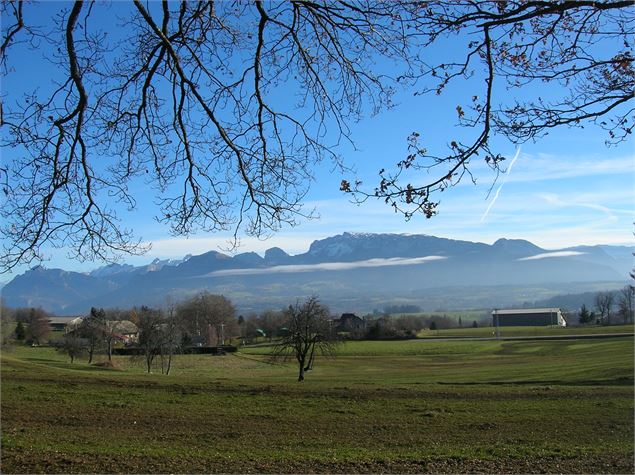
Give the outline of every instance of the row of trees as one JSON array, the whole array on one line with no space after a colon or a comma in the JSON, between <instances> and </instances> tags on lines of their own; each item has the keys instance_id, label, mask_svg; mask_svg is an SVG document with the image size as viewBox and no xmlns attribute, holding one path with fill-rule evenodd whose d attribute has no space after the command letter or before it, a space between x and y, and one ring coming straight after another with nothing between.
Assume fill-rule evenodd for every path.
<instances>
[{"instance_id":1,"label":"row of trees","mask_svg":"<svg viewBox=\"0 0 635 475\"><path fill-rule=\"evenodd\" d=\"M433 315L427 316L405 315L394 317L387 315L381 317L370 321L366 328L365 338L372 339L395 338L414 338L421 330L425 329L436 330L467 326L475 328L479 326L479 322L475 319L464 323L461 316L458 320L444 314L445 315ZM489 322L480 321L481 326Z\"/></svg>"},{"instance_id":2,"label":"row of trees","mask_svg":"<svg viewBox=\"0 0 635 475\"><path fill-rule=\"evenodd\" d=\"M635 309L634 305L635 301L635 286L627 285L617 292L598 292L594 298L594 309L590 311L585 305L582 305L578 315L580 324L598 323L611 325L613 316L619 317L623 323L633 322ZM617 304L617 312L615 315L614 310Z\"/></svg>"},{"instance_id":3,"label":"row of trees","mask_svg":"<svg viewBox=\"0 0 635 475\"><path fill-rule=\"evenodd\" d=\"M17 323L14 334L16 340L25 342L29 344L38 345L44 343L47 339L51 329L49 323L49 314L40 308L20 308L9 311L3 307L2 315L9 314L7 316Z\"/></svg>"},{"instance_id":4,"label":"row of trees","mask_svg":"<svg viewBox=\"0 0 635 475\"><path fill-rule=\"evenodd\" d=\"M366 325L363 331L357 331L355 336L359 338L372 339L415 338L420 331L424 329L428 329L432 330L453 328L459 326L464 326L461 317L459 317L460 323L452 317L445 315L431 315L427 316L417 315L409 315L393 316L385 314L379 317L371 316L366 316ZM475 327L479 326L478 322L474 320L469 322L469 326Z\"/></svg>"},{"instance_id":5,"label":"row of trees","mask_svg":"<svg viewBox=\"0 0 635 475\"><path fill-rule=\"evenodd\" d=\"M317 354L333 355L338 336L327 308L314 297L278 312L268 311L258 315L236 318L234 305L225 297L204 292L179 303L170 303L163 310L144 306L127 310L91 309L90 315L70 330L58 344L58 349L69 355L71 362L86 353L90 364L97 352L104 352L111 363L114 344L119 340L125 323L134 323L138 331L138 346L146 368L150 373L158 358L162 374L170 374L174 356L185 347L195 345L223 345L225 338L240 336L243 341L252 339L256 336L267 336L270 341L277 340L273 353L276 358L294 358L298 364L298 381L303 381L306 372L312 369ZM352 331L350 336L369 339L411 337L424 328L436 329L456 326L454 319L446 316L423 316L405 315L398 317L384 316L368 319L365 325ZM591 312L583 305L579 313L581 323L597 322L610 324L616 299L618 306L618 314L624 322L633 321L633 302L635 291L634 286L626 286L619 292L599 292L594 299L597 313ZM39 344L49 330L48 315L40 309L19 309L14 312L17 323L15 334L17 339L26 339ZM471 326L479 326L474 320Z\"/></svg>"},{"instance_id":6,"label":"row of trees","mask_svg":"<svg viewBox=\"0 0 635 475\"><path fill-rule=\"evenodd\" d=\"M292 358L298 362L299 372L298 381L303 381L306 371L312 370L317 354L333 355L337 338L330 321L328 308L324 306L314 297L279 312L266 312L259 316L252 316L247 319L240 317L242 324L238 323L233 306L230 301L221 296L203 293L176 305L169 305L163 309L152 308L144 306L126 311L116 310L91 309L90 315L75 329L67 333L58 345L59 350L68 354L72 362L78 357L88 353L88 363L92 362L94 353L100 349L106 350L110 362L118 326L116 322L123 322L122 317L127 317L138 326L138 347L148 373L150 373L158 358L162 374L170 374L174 356L200 338L212 335L217 345L222 345L224 337L235 337L239 331L247 332L247 327L262 323L271 325L270 338L281 336L274 348L274 357L286 360Z\"/></svg>"},{"instance_id":7,"label":"row of trees","mask_svg":"<svg viewBox=\"0 0 635 475\"><path fill-rule=\"evenodd\" d=\"M476 327L486 325L488 321L470 319L465 321L460 317L456 319L444 314L436 314L424 316L420 315L409 315L391 316L389 313L378 313L368 314L363 317L365 324L362 328L347 329L348 338L359 339L374 339L413 338L423 329L437 330L458 327ZM256 337L266 337L270 342L287 334L288 314L284 311L276 311L268 310L258 315L254 314L238 318L241 338L245 343L252 343Z\"/></svg>"},{"instance_id":8,"label":"row of trees","mask_svg":"<svg viewBox=\"0 0 635 475\"><path fill-rule=\"evenodd\" d=\"M298 381L303 381L306 371L312 370L317 354L332 355L337 338L330 321L328 308L324 306L314 297L278 312L270 311L257 315L236 318L234 305L225 297L204 292L180 303L170 303L164 308L152 308L144 306L127 310L111 309L107 310L92 308L89 315L67 333L57 344L58 350L68 355L72 362L82 356L88 356L88 363L92 363L95 354L101 352L108 355L108 362L112 361L113 348L120 335L123 324L129 321L137 326L139 355L149 374L159 361L161 373L170 374L174 357L188 346L205 344L219 346L224 344L224 340L239 336L245 338L265 334L269 339L280 338L274 348L274 357L282 359L294 358L298 363L299 371Z\"/></svg>"},{"instance_id":9,"label":"row of trees","mask_svg":"<svg viewBox=\"0 0 635 475\"><path fill-rule=\"evenodd\" d=\"M107 310L92 308L89 315L73 328L69 328L63 338L57 345L59 350L68 354L72 363L77 356L88 355L88 363L92 363L95 354L101 352L107 354L109 362L112 362L113 349L117 341L123 341L122 335L132 322L138 331L138 345L149 373L158 357L161 362L161 371L169 374L172 364L173 356L186 346L207 345L223 345L225 337L238 336L238 327L233 304L225 297L204 292L180 303L170 302L164 308L136 307L128 310L112 309Z\"/></svg>"},{"instance_id":10,"label":"row of trees","mask_svg":"<svg viewBox=\"0 0 635 475\"><path fill-rule=\"evenodd\" d=\"M262 337L266 337L270 342L277 338L284 336L288 330L286 325L288 317L284 310L278 311L272 310L268 310L258 314L250 314L244 317L239 315L238 320L241 339L244 343L249 343L253 342L255 338Z\"/></svg>"}]
</instances>

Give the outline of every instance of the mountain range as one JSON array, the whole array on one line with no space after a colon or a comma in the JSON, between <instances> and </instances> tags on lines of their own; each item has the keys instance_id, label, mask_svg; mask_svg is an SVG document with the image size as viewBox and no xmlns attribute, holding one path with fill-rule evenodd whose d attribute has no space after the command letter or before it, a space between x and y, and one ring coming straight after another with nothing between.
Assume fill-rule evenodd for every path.
<instances>
[{"instance_id":1,"label":"mountain range","mask_svg":"<svg viewBox=\"0 0 635 475\"><path fill-rule=\"evenodd\" d=\"M307 252L293 256L276 247L267 250L263 256L253 252L230 255L212 251L178 260L155 260L147 265L112 264L84 273L36 267L16 277L2 288L2 296L9 307L38 306L58 315L84 314L92 307L129 307L135 305L162 306L168 298L177 301L205 290L230 297L240 312L260 311L269 308L280 308L315 294L334 311L352 311L365 312L387 303L414 303L427 310L496 307L531 302L555 296L559 292L591 291L619 287L625 283L633 266L633 248L625 246L584 246L555 250L545 250L525 240L498 239L493 245L421 235L344 233L313 242Z\"/></svg>"}]
</instances>

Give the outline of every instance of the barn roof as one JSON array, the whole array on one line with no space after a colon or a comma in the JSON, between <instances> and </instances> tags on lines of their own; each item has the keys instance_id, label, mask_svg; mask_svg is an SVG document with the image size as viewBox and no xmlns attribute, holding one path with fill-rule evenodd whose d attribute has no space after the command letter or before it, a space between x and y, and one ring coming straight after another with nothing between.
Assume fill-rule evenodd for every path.
<instances>
[{"instance_id":1,"label":"barn roof","mask_svg":"<svg viewBox=\"0 0 635 475\"><path fill-rule=\"evenodd\" d=\"M351 319L357 319L362 320L361 318L353 313L343 313L340 318L340 320Z\"/></svg>"},{"instance_id":2,"label":"barn roof","mask_svg":"<svg viewBox=\"0 0 635 475\"><path fill-rule=\"evenodd\" d=\"M78 317L72 316L53 316L48 319L50 324L66 324Z\"/></svg>"},{"instance_id":3,"label":"barn roof","mask_svg":"<svg viewBox=\"0 0 635 475\"><path fill-rule=\"evenodd\" d=\"M71 320L67 322L66 328L68 332L76 330L82 323L84 321L84 317L76 317Z\"/></svg>"},{"instance_id":4,"label":"barn roof","mask_svg":"<svg viewBox=\"0 0 635 475\"><path fill-rule=\"evenodd\" d=\"M105 323L111 332L123 334L133 334L138 333L138 328L133 322L126 320L116 321L110 320Z\"/></svg>"},{"instance_id":5,"label":"barn roof","mask_svg":"<svg viewBox=\"0 0 635 475\"><path fill-rule=\"evenodd\" d=\"M562 311L560 308L525 308L523 309L510 309L494 310L491 314L504 315L529 314L557 313Z\"/></svg>"}]
</instances>

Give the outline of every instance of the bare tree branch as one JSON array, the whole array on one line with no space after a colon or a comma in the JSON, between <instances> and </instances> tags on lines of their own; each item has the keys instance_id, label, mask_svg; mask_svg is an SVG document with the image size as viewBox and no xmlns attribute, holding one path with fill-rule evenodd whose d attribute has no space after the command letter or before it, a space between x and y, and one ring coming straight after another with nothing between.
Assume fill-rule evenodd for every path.
<instances>
[{"instance_id":1,"label":"bare tree branch","mask_svg":"<svg viewBox=\"0 0 635 475\"><path fill-rule=\"evenodd\" d=\"M429 46L450 35L482 38L471 41L463 62L450 62L431 66L422 74L435 80L420 92L441 94L449 83L469 77L480 69L483 82L483 94L474 94L470 106L457 106L459 125L476 131L475 139L465 144L456 139L451 140L448 154L433 154L423 147L416 132L409 137L409 155L392 170L381 169L379 184L370 191L361 181L342 180L341 189L360 204L373 197L383 200L408 219L419 213L429 218L436 214L438 203L433 197L461 181L469 171L470 160L481 155L497 174L505 157L490 149L490 137L494 134L518 143L539 138L554 128L594 123L608 131L608 144L622 142L632 133L634 117L632 102L635 86L635 72L630 42L635 28L633 3L620 1L608 2L573 1L553 2L540 1L518 2L437 2L421 4L426 16L419 17L419 28L427 37ZM549 99L541 98L498 107L496 103L505 101L510 89L521 89L537 83L551 83L564 91ZM436 177L422 180L418 170L435 173ZM493 89L495 78L500 85Z\"/></svg>"},{"instance_id":2,"label":"bare tree branch","mask_svg":"<svg viewBox=\"0 0 635 475\"><path fill-rule=\"evenodd\" d=\"M497 174L505 157L491 149L492 136L501 136L517 143L538 138L553 128L593 123L606 129L609 143L620 143L632 134L634 74L631 41L635 26L632 2L550 1L356 1L224 2L194 1L147 3L136 0L131 4L116 3L110 7L124 13L122 24L101 23L94 18L109 12L107 4L74 2L57 16L51 31L41 31L28 23L30 4L12 0L1 4L4 23L0 57L7 74L20 74L8 52L38 50L53 66L54 87L35 78L34 91L6 91L0 116L6 160L0 167L0 179L6 199L0 212L4 270L45 258L50 247L66 248L73 258L113 261L123 253L140 253L148 249L131 231L122 227L117 210L135 210L139 190L152 186L157 209L155 219L168 226L174 235L221 231L264 237L315 215L303 206L317 166L327 160L338 173L349 173L336 149L341 142L353 143L349 123L390 106L397 88L416 88L416 95L442 94L449 85L468 78L481 82L470 103L456 105L459 123L466 131L443 141L449 148L439 153L439 143L425 143L417 132L408 137L409 156L380 172L378 185L369 187L357 180L343 180L340 188L358 202L380 198L408 219L420 213L429 218L437 212L438 193L471 176L471 162L483 158ZM468 49L438 65L423 60L429 49L450 38L469 39ZM508 90L529 88L542 83L566 92L508 102Z\"/></svg>"}]
</instances>

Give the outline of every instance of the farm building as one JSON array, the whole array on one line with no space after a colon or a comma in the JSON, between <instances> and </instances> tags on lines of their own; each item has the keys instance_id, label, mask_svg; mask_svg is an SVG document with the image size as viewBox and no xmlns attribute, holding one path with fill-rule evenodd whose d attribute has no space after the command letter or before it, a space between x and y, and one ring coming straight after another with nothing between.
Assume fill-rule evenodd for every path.
<instances>
[{"instance_id":1,"label":"farm building","mask_svg":"<svg viewBox=\"0 0 635 475\"><path fill-rule=\"evenodd\" d=\"M531 309L514 309L494 310L492 313L494 327L503 326L558 326L565 327L567 324L563 316L560 308L539 308Z\"/></svg>"},{"instance_id":2,"label":"farm building","mask_svg":"<svg viewBox=\"0 0 635 475\"><path fill-rule=\"evenodd\" d=\"M73 320L78 317L70 316L53 316L48 319L50 326L53 331L65 331L67 324Z\"/></svg>"},{"instance_id":3,"label":"farm building","mask_svg":"<svg viewBox=\"0 0 635 475\"><path fill-rule=\"evenodd\" d=\"M82 323L84 319L84 317L76 317L67 322L67 323L64 329L65 333L71 333L75 331L79 328Z\"/></svg>"},{"instance_id":4,"label":"farm building","mask_svg":"<svg viewBox=\"0 0 635 475\"><path fill-rule=\"evenodd\" d=\"M105 321L106 325L107 331L115 335L117 339L127 344L130 343L134 343L138 342L139 338L139 330L137 326L132 322L127 320L116 321L112 320Z\"/></svg>"},{"instance_id":5,"label":"farm building","mask_svg":"<svg viewBox=\"0 0 635 475\"><path fill-rule=\"evenodd\" d=\"M139 335L139 329L133 322L126 320L105 320L103 323L103 330L114 335L117 340L127 344L137 342ZM76 317L66 323L65 330L65 334L72 334L77 331L80 330L85 319L84 317Z\"/></svg>"},{"instance_id":6,"label":"farm building","mask_svg":"<svg viewBox=\"0 0 635 475\"><path fill-rule=\"evenodd\" d=\"M333 324L336 330L342 332L346 332L364 329L365 327L365 322L363 319L352 313L343 313L339 319L334 319Z\"/></svg>"}]
</instances>

